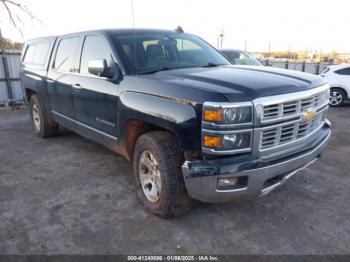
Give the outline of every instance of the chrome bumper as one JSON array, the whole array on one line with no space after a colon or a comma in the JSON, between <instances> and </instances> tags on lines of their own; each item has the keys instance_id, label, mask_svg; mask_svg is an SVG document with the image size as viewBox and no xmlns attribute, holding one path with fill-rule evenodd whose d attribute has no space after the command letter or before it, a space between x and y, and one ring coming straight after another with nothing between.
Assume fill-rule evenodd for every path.
<instances>
[{"instance_id":1,"label":"chrome bumper","mask_svg":"<svg viewBox=\"0 0 350 262\"><path fill-rule=\"evenodd\" d=\"M252 160L248 162L238 162L233 159L232 163L222 159L209 161L195 162L185 162L182 167L185 183L189 196L200 201L213 203L220 202L227 202L242 199L252 199L266 194L270 192L274 189L283 184L291 177L299 171L305 168L317 160L325 148L331 135L331 131L330 126L326 123L322 129L322 134L305 146L304 150L296 155L295 154L291 157L285 157L272 163L265 160ZM236 188L224 190L218 189L217 184L218 179L223 178L233 178L235 177L244 178L245 183Z\"/></svg>"}]
</instances>

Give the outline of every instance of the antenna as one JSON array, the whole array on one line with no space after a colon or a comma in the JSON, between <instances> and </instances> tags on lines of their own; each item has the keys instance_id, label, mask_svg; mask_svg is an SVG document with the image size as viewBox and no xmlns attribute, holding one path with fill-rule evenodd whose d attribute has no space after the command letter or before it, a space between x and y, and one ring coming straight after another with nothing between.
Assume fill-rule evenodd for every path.
<instances>
[{"instance_id":1,"label":"antenna","mask_svg":"<svg viewBox=\"0 0 350 262\"><path fill-rule=\"evenodd\" d=\"M137 58L136 56L137 54L136 49L135 32L135 23L134 6L134 0L131 0L131 10L132 20L133 36L133 41L134 57L134 61L135 73L138 74Z\"/></svg>"},{"instance_id":2,"label":"antenna","mask_svg":"<svg viewBox=\"0 0 350 262\"><path fill-rule=\"evenodd\" d=\"M174 30L179 33L184 33L184 31L181 26L176 26L178 27Z\"/></svg>"}]
</instances>

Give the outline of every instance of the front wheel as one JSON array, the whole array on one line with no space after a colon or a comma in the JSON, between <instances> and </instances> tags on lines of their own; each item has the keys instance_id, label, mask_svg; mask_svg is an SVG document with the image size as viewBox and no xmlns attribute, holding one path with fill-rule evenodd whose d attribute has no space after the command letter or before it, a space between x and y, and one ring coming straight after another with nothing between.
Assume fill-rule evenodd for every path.
<instances>
[{"instance_id":1,"label":"front wheel","mask_svg":"<svg viewBox=\"0 0 350 262\"><path fill-rule=\"evenodd\" d=\"M147 210L152 213L162 217L171 217L181 215L189 211L192 205L192 200L188 197L184 183L181 167L184 160L181 152L179 148L175 137L170 133L162 131L155 131L143 135L137 140L133 158L133 164L137 193L138 197Z\"/></svg>"},{"instance_id":2,"label":"front wheel","mask_svg":"<svg viewBox=\"0 0 350 262\"><path fill-rule=\"evenodd\" d=\"M331 88L330 93L330 97L329 102L330 106L334 106L334 107L342 105L344 103L346 96L345 92L342 90L338 88Z\"/></svg>"}]
</instances>

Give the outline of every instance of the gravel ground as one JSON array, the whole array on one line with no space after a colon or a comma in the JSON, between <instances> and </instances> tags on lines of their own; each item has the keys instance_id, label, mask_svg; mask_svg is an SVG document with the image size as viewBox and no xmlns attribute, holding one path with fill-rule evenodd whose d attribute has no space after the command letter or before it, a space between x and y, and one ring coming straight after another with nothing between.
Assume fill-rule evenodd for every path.
<instances>
[{"instance_id":1,"label":"gravel ground","mask_svg":"<svg viewBox=\"0 0 350 262\"><path fill-rule=\"evenodd\" d=\"M59 136L48 139L37 138L31 128L29 117L26 111L0 112L0 254L197 254L350 254L350 175L350 105L330 110L329 117L333 124L333 133L330 143L321 160L292 178L289 182L269 195L252 202L235 204L199 204L188 214L180 218L165 220L145 212L135 197L131 164L119 156L105 148L70 132L62 132Z\"/></svg>"}]
</instances>

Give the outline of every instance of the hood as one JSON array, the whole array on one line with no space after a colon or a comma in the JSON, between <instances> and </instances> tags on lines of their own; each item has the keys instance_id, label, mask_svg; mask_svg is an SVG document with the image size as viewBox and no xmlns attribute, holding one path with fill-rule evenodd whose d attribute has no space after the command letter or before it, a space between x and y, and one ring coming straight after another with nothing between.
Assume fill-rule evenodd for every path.
<instances>
[{"instance_id":1,"label":"hood","mask_svg":"<svg viewBox=\"0 0 350 262\"><path fill-rule=\"evenodd\" d=\"M295 71L259 66L221 66L210 68L195 68L164 71L148 76L156 78L161 81L193 87L213 92L217 92L225 96L228 101L248 101L260 97L283 94L301 91L313 88L324 84L325 80L321 77L305 73Z\"/></svg>"}]
</instances>

